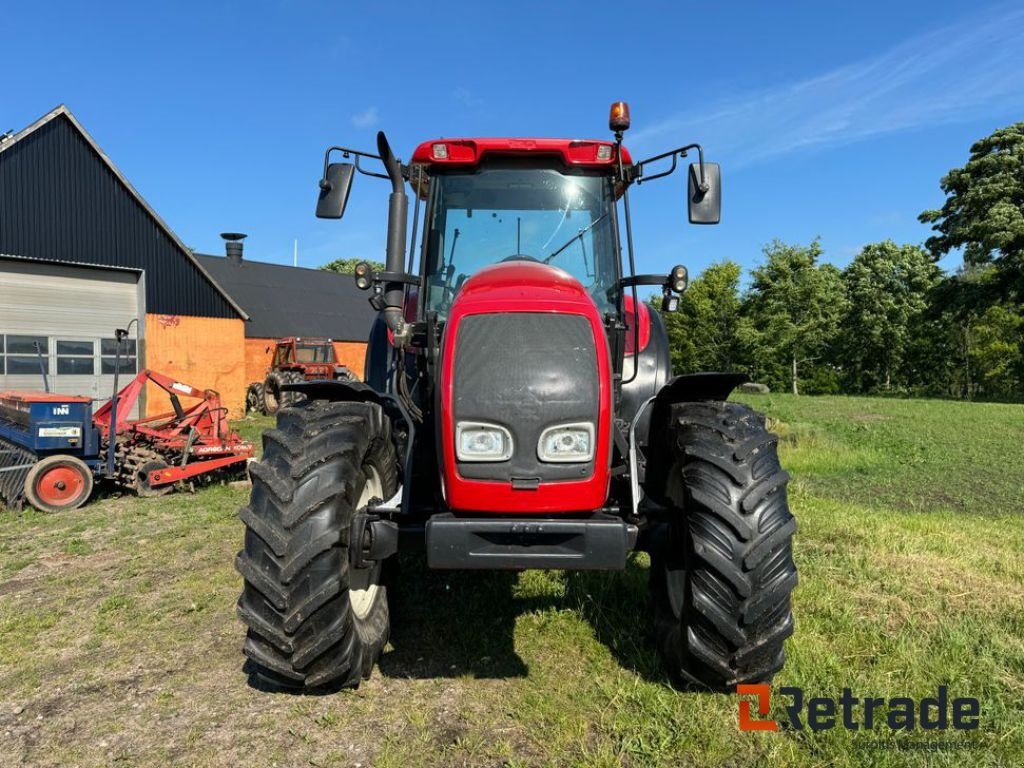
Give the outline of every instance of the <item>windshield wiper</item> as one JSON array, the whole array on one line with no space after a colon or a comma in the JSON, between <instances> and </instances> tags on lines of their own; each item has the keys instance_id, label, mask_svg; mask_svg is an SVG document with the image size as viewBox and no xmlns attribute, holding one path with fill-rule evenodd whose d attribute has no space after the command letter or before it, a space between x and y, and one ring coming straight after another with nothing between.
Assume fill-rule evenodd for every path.
<instances>
[{"instance_id":1,"label":"windshield wiper","mask_svg":"<svg viewBox=\"0 0 1024 768\"><path fill-rule=\"evenodd\" d=\"M582 240L583 235L592 229L610 214L607 212L596 219L586 227L580 230L561 246L542 260L542 263L548 264L571 245L575 240Z\"/></svg>"}]
</instances>

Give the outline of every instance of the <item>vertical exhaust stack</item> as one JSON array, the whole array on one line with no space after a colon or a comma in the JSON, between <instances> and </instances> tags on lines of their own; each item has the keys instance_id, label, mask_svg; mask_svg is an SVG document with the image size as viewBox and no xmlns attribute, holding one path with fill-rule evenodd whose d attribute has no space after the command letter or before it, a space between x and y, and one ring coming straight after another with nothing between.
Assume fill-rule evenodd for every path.
<instances>
[{"instance_id":1,"label":"vertical exhaust stack","mask_svg":"<svg viewBox=\"0 0 1024 768\"><path fill-rule=\"evenodd\" d=\"M248 236L243 233L227 232L220 235L225 241L225 248L227 259L237 266L241 265L243 257L243 245L242 241Z\"/></svg>"},{"instance_id":2,"label":"vertical exhaust stack","mask_svg":"<svg viewBox=\"0 0 1024 768\"><path fill-rule=\"evenodd\" d=\"M378 151L393 187L389 200L388 227L385 265L387 272L400 273L405 270L406 229L408 210L408 199L404 189L404 181L400 163L394 155L382 130L377 135ZM403 314L404 286L400 283L386 281L384 295L384 316L387 326L392 330L396 346L404 346L409 338L410 330L405 324Z\"/></svg>"}]
</instances>

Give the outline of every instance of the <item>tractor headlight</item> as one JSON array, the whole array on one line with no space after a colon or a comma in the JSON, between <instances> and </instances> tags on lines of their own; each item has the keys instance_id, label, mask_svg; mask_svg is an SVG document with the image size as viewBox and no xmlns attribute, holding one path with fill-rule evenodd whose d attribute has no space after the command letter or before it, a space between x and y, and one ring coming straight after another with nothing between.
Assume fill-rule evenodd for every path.
<instances>
[{"instance_id":1,"label":"tractor headlight","mask_svg":"<svg viewBox=\"0 0 1024 768\"><path fill-rule=\"evenodd\" d=\"M497 425L475 422L457 422L456 427L456 453L458 461L469 462L492 462L505 461L512 457L513 443L511 434L508 429Z\"/></svg>"},{"instance_id":2,"label":"tractor headlight","mask_svg":"<svg viewBox=\"0 0 1024 768\"><path fill-rule=\"evenodd\" d=\"M575 423L550 427L544 430L539 441L537 451L539 459L544 462L561 463L584 462L590 461L593 457L594 451L594 425L589 423Z\"/></svg>"}]
</instances>

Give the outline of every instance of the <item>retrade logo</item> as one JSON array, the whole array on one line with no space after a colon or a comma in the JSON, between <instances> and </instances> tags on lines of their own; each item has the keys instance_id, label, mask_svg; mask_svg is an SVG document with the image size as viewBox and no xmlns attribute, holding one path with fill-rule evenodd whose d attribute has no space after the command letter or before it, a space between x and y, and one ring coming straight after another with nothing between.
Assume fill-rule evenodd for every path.
<instances>
[{"instance_id":1,"label":"retrade logo","mask_svg":"<svg viewBox=\"0 0 1024 768\"><path fill-rule=\"evenodd\" d=\"M785 699L781 707L786 716L778 720L766 718L771 709L771 687L766 684L737 685L739 713L739 730L745 731L809 730L818 731L841 727L852 731L877 728L911 731L918 727L923 730L973 730L979 727L980 701L972 697L960 697L950 700L946 686L939 686L936 696L916 700L910 697L856 697L850 688L844 688L840 697L806 697L802 688L782 686L776 693ZM756 697L758 718L752 714L752 700L744 697Z\"/></svg>"},{"instance_id":2,"label":"retrade logo","mask_svg":"<svg viewBox=\"0 0 1024 768\"><path fill-rule=\"evenodd\" d=\"M769 719L752 719L751 714L751 703L749 699L739 698L739 726L741 731L776 731L779 727L777 721ZM757 696L759 715L768 715L770 711L770 686L766 684L737 685L737 696Z\"/></svg>"}]
</instances>

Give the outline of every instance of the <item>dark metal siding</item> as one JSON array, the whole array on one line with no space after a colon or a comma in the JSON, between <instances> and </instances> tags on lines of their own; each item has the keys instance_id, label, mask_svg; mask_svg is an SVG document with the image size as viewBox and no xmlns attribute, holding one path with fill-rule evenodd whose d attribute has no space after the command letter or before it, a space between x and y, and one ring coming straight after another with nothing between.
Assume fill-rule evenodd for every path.
<instances>
[{"instance_id":1,"label":"dark metal siding","mask_svg":"<svg viewBox=\"0 0 1024 768\"><path fill-rule=\"evenodd\" d=\"M160 314L237 318L237 312L121 183L66 117L60 114L0 154L0 252L28 257L143 269L146 275L147 312Z\"/></svg>"}]
</instances>

